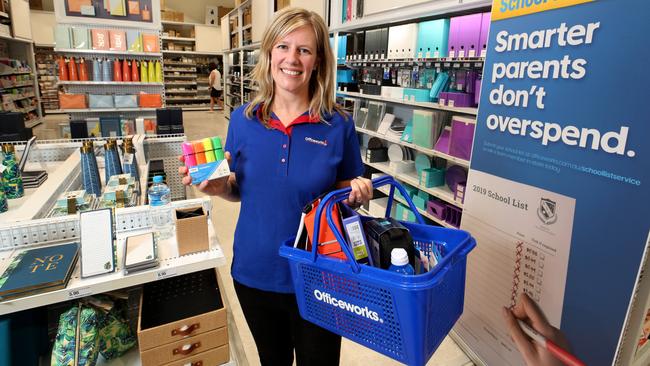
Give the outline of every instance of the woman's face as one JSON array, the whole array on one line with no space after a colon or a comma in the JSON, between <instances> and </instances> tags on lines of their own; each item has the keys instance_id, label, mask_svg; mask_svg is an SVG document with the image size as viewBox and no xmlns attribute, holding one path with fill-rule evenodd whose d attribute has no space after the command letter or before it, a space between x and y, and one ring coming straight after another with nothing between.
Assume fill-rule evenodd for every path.
<instances>
[{"instance_id":1,"label":"woman's face","mask_svg":"<svg viewBox=\"0 0 650 366\"><path fill-rule=\"evenodd\" d=\"M271 54L271 72L274 83L274 89L276 93L281 92L287 92L291 94L306 95L309 90L309 82L313 71L317 61L317 48L315 35L311 27L306 26L302 26L278 41L273 47Z\"/></svg>"}]
</instances>

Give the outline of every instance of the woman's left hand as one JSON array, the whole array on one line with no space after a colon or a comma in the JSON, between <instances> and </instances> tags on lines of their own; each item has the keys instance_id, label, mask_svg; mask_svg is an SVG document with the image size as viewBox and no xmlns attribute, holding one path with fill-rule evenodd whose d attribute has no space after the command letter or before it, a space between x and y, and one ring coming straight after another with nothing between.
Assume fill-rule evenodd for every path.
<instances>
[{"instance_id":1,"label":"woman's left hand","mask_svg":"<svg viewBox=\"0 0 650 366\"><path fill-rule=\"evenodd\" d=\"M362 177L358 177L349 181L349 185L352 190L347 200L343 201L349 206L354 207L358 207L368 202L373 196L373 190L372 181L368 179Z\"/></svg>"}]
</instances>

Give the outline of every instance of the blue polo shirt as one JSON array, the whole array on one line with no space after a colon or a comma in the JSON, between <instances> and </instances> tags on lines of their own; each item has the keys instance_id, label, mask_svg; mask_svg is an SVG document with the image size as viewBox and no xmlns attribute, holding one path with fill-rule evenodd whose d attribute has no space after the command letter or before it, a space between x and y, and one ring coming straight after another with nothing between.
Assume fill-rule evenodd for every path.
<instances>
[{"instance_id":1,"label":"blue polo shirt","mask_svg":"<svg viewBox=\"0 0 650 366\"><path fill-rule=\"evenodd\" d=\"M276 121L271 121L272 129L267 129L256 116L249 120L244 113L245 105L232 112L225 147L231 154L231 170L235 173L241 196L241 209L234 236L234 255L231 274L235 280L246 286L267 291L286 293L294 292L288 262L278 254L280 244L296 234L303 207L321 194L332 190L337 181L352 179L363 174L364 170L354 123L351 118L346 119L338 113L324 117L324 122L310 120L307 113L299 117L286 129Z\"/></svg>"}]
</instances>

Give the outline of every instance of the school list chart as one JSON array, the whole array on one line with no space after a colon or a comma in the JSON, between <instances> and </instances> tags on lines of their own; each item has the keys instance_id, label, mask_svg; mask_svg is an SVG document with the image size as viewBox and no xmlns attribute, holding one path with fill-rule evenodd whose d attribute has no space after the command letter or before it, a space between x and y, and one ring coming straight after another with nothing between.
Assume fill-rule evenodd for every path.
<instances>
[{"instance_id":1,"label":"school list chart","mask_svg":"<svg viewBox=\"0 0 650 366\"><path fill-rule=\"evenodd\" d=\"M472 340L472 348L492 361L499 360L501 365L522 365L523 361L508 333L501 312L503 306L509 307L514 305L519 293L523 291L540 304L551 324L559 328L561 321L575 207L575 199L478 171L471 171L463 215L462 229L468 231L476 238L477 247L468 257L467 276L464 313L455 329L462 338Z\"/></svg>"}]
</instances>

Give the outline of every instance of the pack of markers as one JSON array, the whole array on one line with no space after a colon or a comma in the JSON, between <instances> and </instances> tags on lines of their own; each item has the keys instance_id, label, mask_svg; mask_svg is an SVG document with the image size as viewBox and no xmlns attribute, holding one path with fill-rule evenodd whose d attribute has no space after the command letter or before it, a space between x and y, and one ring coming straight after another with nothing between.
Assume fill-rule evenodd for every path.
<instances>
[{"instance_id":1,"label":"pack of markers","mask_svg":"<svg viewBox=\"0 0 650 366\"><path fill-rule=\"evenodd\" d=\"M224 152L222 146L220 137L211 137L189 142L182 143L182 149L185 165L188 169L188 173L192 179L192 184L198 184L206 180L211 180L229 176L230 172L228 163L224 156Z\"/></svg>"}]
</instances>

